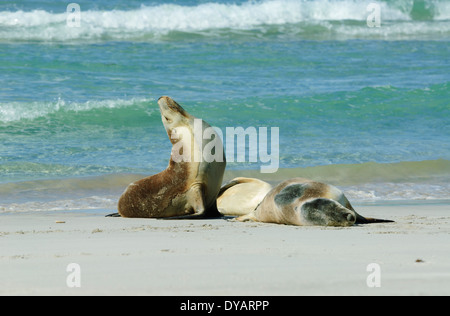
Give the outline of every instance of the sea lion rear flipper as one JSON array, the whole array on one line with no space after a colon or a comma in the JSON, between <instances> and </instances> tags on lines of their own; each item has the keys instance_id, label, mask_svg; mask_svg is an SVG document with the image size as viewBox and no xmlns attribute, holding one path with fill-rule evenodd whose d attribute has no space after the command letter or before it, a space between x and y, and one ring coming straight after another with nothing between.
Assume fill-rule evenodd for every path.
<instances>
[{"instance_id":1,"label":"sea lion rear flipper","mask_svg":"<svg viewBox=\"0 0 450 316\"><path fill-rule=\"evenodd\" d=\"M233 220L243 222L252 221L258 221L255 215L254 216L254 212L251 212L251 213L237 217Z\"/></svg>"},{"instance_id":2,"label":"sea lion rear flipper","mask_svg":"<svg viewBox=\"0 0 450 316\"><path fill-rule=\"evenodd\" d=\"M122 216L118 213L111 213L113 214L108 214L104 216L106 217L120 217Z\"/></svg>"}]
</instances>

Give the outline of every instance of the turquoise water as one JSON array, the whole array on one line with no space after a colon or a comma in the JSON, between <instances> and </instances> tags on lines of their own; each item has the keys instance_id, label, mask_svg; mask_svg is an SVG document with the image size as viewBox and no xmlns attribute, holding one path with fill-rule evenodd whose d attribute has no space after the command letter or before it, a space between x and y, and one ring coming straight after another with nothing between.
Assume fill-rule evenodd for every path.
<instances>
[{"instance_id":1,"label":"turquoise water","mask_svg":"<svg viewBox=\"0 0 450 316\"><path fill-rule=\"evenodd\" d=\"M381 27L370 28L367 24L367 1L323 0L310 1L269 0L248 2L244 1L80 1L80 27L67 26L66 2L44 1L1 2L0 7L0 211L47 208L111 208L128 182L137 177L156 173L166 168L171 147L161 121L156 101L162 95L169 95L183 105L188 112L225 131L227 127L279 127L279 166L281 174L286 168L296 168L293 176L314 176L314 167L329 166L340 176L331 180L354 193L351 198L362 201L410 199L427 200L450 199L450 87L450 6L448 1L380 1ZM258 170L262 163L242 163L230 161L226 168L233 172ZM368 170L382 170L386 163L402 167L389 169L394 178L380 171L380 177L367 177ZM428 177L417 174L418 170L427 170ZM361 178L355 181L354 172L361 173ZM265 175L269 181L278 175ZM321 172L320 180L328 180ZM411 166L406 162L421 162Z\"/></svg>"}]
</instances>

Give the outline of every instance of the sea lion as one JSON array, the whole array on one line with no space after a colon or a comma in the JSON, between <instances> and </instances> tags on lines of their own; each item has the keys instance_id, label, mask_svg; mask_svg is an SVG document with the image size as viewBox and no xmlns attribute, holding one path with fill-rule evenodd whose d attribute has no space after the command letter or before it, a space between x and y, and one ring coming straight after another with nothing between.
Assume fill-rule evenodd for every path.
<instances>
[{"instance_id":1,"label":"sea lion","mask_svg":"<svg viewBox=\"0 0 450 316\"><path fill-rule=\"evenodd\" d=\"M272 188L270 184L261 180L253 178L237 177L232 180L221 188L218 195L217 202L219 212L224 215L239 216L248 214L255 210L256 208Z\"/></svg>"},{"instance_id":2,"label":"sea lion","mask_svg":"<svg viewBox=\"0 0 450 316\"><path fill-rule=\"evenodd\" d=\"M379 223L382 222L393 222L389 220L366 218L358 214L342 192L334 186L302 178L294 178L285 181L273 188L265 197L259 206L252 213L237 218L238 221L245 221L250 220L262 222L302 226L310 226L314 225L327 226L350 226L354 224Z\"/></svg>"},{"instance_id":3,"label":"sea lion","mask_svg":"<svg viewBox=\"0 0 450 316\"><path fill-rule=\"evenodd\" d=\"M119 214L123 217L162 218L200 218L221 216L217 209L216 201L217 195L220 189L226 164L222 141L216 131L207 123L191 115L170 97L162 96L158 101L163 123L172 145L172 150L168 167L160 173L140 180L130 184L120 198L118 204ZM204 135L209 135L210 139L214 136L213 141L207 142L203 140ZM210 149L209 156L205 157L204 152L206 146ZM215 145L211 149L211 142ZM212 150L216 153L211 155Z\"/></svg>"}]
</instances>

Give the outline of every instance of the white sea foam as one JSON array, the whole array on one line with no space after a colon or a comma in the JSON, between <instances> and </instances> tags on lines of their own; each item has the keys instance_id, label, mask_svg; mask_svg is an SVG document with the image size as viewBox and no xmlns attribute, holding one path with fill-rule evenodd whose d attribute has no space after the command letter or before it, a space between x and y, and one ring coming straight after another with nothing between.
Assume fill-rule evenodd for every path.
<instances>
[{"instance_id":1,"label":"white sea foam","mask_svg":"<svg viewBox=\"0 0 450 316\"><path fill-rule=\"evenodd\" d=\"M434 184L414 183L371 183L362 185L342 188L347 197L350 201L361 202L395 201L418 201L441 200L450 200L450 187L448 184L438 183Z\"/></svg>"},{"instance_id":2,"label":"white sea foam","mask_svg":"<svg viewBox=\"0 0 450 316\"><path fill-rule=\"evenodd\" d=\"M103 108L110 109L129 107L137 104L138 103L143 103L151 102L154 100L146 99L139 99L133 98L128 100L117 99L115 100L104 100L81 102L67 102L63 99L59 99L53 102L16 102L0 103L0 123L8 123L23 120L32 120L37 118L44 117L59 111L72 112L88 111L90 110ZM145 111L151 112L151 109Z\"/></svg>"},{"instance_id":3,"label":"white sea foam","mask_svg":"<svg viewBox=\"0 0 450 316\"><path fill-rule=\"evenodd\" d=\"M450 20L450 1L445 1L447 2L439 2L437 6L436 7L436 14L434 18L436 20Z\"/></svg>"},{"instance_id":4,"label":"white sea foam","mask_svg":"<svg viewBox=\"0 0 450 316\"><path fill-rule=\"evenodd\" d=\"M359 36L363 35L359 29L354 30L351 23L344 23L346 21L359 21L363 25L369 14L367 7L368 3L364 1L345 0L341 1L335 0L298 1L291 0L268 0L247 2L239 5L234 4L207 3L194 6L187 6L168 4L149 6L144 6L135 10L94 11L81 9L80 18L80 27L71 27L66 24L67 15L65 12L59 13L52 13L41 10L8 12L0 12L0 41L26 41L30 40L43 41L100 40L106 39L125 40L157 38L172 31L187 32L200 32L218 30L264 30L269 26L281 26L301 23L342 22L347 27L339 27L334 30L337 34L351 35L357 32ZM402 6L389 4L389 2L380 2L381 16L382 21L411 21L410 12L413 2L405 0ZM450 4L443 2L435 2L434 21L444 21L450 19ZM423 24L419 27L424 32L435 32L448 34L450 27L449 23L440 23L437 29ZM390 33L413 34L417 31L408 24L399 28L389 29ZM365 25L363 30L368 36L372 34Z\"/></svg>"},{"instance_id":5,"label":"white sea foam","mask_svg":"<svg viewBox=\"0 0 450 316\"><path fill-rule=\"evenodd\" d=\"M0 204L0 213L14 213L31 212L54 211L88 210L109 209L114 212L117 206L117 196L90 196L85 198L75 199L67 199L44 202L40 201L33 201L21 203Z\"/></svg>"}]
</instances>

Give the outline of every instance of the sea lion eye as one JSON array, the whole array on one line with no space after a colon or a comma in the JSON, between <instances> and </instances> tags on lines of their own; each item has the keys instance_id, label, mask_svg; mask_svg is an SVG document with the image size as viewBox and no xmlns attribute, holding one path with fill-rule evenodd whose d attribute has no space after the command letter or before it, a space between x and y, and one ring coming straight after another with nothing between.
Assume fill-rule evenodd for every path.
<instances>
[{"instance_id":1,"label":"sea lion eye","mask_svg":"<svg viewBox=\"0 0 450 316\"><path fill-rule=\"evenodd\" d=\"M169 123L173 122L172 121L171 119L166 116L164 116L165 120Z\"/></svg>"}]
</instances>

